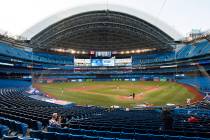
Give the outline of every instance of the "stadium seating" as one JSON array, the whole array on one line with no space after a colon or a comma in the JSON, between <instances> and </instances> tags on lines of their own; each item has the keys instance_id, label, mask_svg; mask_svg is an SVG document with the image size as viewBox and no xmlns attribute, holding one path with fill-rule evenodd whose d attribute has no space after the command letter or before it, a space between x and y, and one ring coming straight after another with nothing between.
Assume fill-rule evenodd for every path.
<instances>
[{"instance_id":1,"label":"stadium seating","mask_svg":"<svg viewBox=\"0 0 210 140\"><path fill-rule=\"evenodd\" d=\"M177 52L171 51L173 52L163 53L159 54L159 53L152 54L148 54L134 55L132 57L132 64L135 65L146 65L159 63L163 64L165 62L169 62L174 60L178 60L179 61L182 59L191 58L206 55L210 53L210 43L206 40L205 40L198 43L192 45L192 44L182 46Z\"/></svg>"},{"instance_id":2,"label":"stadium seating","mask_svg":"<svg viewBox=\"0 0 210 140\"><path fill-rule=\"evenodd\" d=\"M204 120L199 124L191 124L184 122L190 114L186 114L189 112L189 109L184 110L177 110L173 112L175 121L174 126L175 126L173 131L165 131L161 128L163 127L163 123L161 120L161 113L159 109L145 110L137 110L125 111L120 109L107 111L103 109L78 107L74 107L67 109L57 105L36 100L29 97L24 93L24 89L2 89L0 97L1 98L0 103L1 106L0 111L1 118L0 119L0 124L5 125L1 130L5 130L1 134L7 135L10 132L17 134L21 133L23 137L26 135L26 131L27 127L32 128L30 134L31 138L50 139L54 138L59 139L125 139L129 139L133 138L138 139L159 139L172 138L178 135L179 139L190 139L193 135L193 139L199 139L196 137L203 137L204 140L210 136L209 132L210 128L206 123L210 118L208 116L208 120ZM68 128L54 128L48 127L48 132L42 131L43 127L47 126L49 118L53 112L57 112L69 118L68 124ZM197 114L198 117L202 117L204 113L200 110L200 114ZM37 126L39 121L44 126ZM9 139L9 137L5 136L4 140L5 139ZM190 111L194 113L196 111ZM210 111L205 111L208 113Z\"/></svg>"},{"instance_id":3,"label":"stadium seating","mask_svg":"<svg viewBox=\"0 0 210 140\"><path fill-rule=\"evenodd\" d=\"M26 136L26 130L27 132L28 125L20 122L17 122L17 121L4 118L1 117L0 120L0 124L2 124L8 126L10 130L10 132L15 132L16 136L19 132L20 134L21 132L22 136Z\"/></svg>"},{"instance_id":4,"label":"stadium seating","mask_svg":"<svg viewBox=\"0 0 210 140\"><path fill-rule=\"evenodd\" d=\"M69 125L69 128L56 128L48 127L48 132L69 133L75 135L84 135L102 137L113 138L131 138L136 137L140 138L144 137L138 134L144 134L145 137L150 137L147 135L160 135L161 139L165 134L177 136L176 135L194 136L205 137L209 137L208 130L210 129L207 125L202 127L196 124L188 124L187 122L183 122L183 120L186 120L189 115L183 114L182 115L176 111L174 115L175 117L175 122L174 126L176 126L173 131L164 131L160 129L163 125L160 118L160 112L157 110L137 110L126 112L122 110L117 110L105 113L99 116L95 116L84 120L72 120ZM203 123L208 122L206 119ZM192 128L194 129L192 132ZM187 126L190 125L191 127Z\"/></svg>"},{"instance_id":5,"label":"stadium seating","mask_svg":"<svg viewBox=\"0 0 210 140\"><path fill-rule=\"evenodd\" d=\"M101 109L84 108L82 107L71 108L70 110L63 107L62 106L33 99L23 92L26 89L19 89L15 88L17 89L1 89L0 99L0 116L1 116L0 120L0 124L5 125L7 125L11 132L16 135L20 133L21 133L23 137L26 135L26 131L28 127L34 130L39 130L48 125L48 121L51 117L52 112L57 112L63 116L67 116L69 119L74 118L88 117L88 116L92 114L101 112L103 110ZM2 129L2 134L6 133L9 130L5 128L3 126ZM4 138L7 139L9 138Z\"/></svg>"},{"instance_id":6,"label":"stadium seating","mask_svg":"<svg viewBox=\"0 0 210 140\"><path fill-rule=\"evenodd\" d=\"M193 86L194 87L195 87L201 91L202 93L209 92L210 90L210 81L209 77L201 77L198 76L194 77L185 77L181 79L176 80L178 81L178 82Z\"/></svg>"},{"instance_id":7,"label":"stadium seating","mask_svg":"<svg viewBox=\"0 0 210 140\"><path fill-rule=\"evenodd\" d=\"M0 88L24 88L25 87L26 88L30 86L31 86L31 82L29 81L25 81L18 79L14 80L6 79L0 79Z\"/></svg>"},{"instance_id":8,"label":"stadium seating","mask_svg":"<svg viewBox=\"0 0 210 140\"><path fill-rule=\"evenodd\" d=\"M3 125L0 123L0 138L4 136L2 135L8 135L9 131L9 128L7 126Z\"/></svg>"},{"instance_id":9,"label":"stadium seating","mask_svg":"<svg viewBox=\"0 0 210 140\"><path fill-rule=\"evenodd\" d=\"M42 53L33 53L29 51L26 51L22 49L19 49L9 44L4 43L0 43L0 55L8 57L12 57L12 59L18 59L24 61L37 62L42 63L59 64L68 64L72 65L73 63L73 57L69 55L70 56L65 56L52 54Z\"/></svg>"}]
</instances>

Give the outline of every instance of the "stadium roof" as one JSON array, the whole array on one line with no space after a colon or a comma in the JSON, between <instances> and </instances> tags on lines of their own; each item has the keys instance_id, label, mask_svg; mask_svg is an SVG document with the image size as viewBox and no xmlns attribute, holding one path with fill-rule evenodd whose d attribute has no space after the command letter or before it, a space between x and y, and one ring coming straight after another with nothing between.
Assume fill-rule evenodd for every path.
<instances>
[{"instance_id":1,"label":"stadium roof","mask_svg":"<svg viewBox=\"0 0 210 140\"><path fill-rule=\"evenodd\" d=\"M108 9L105 5L97 5L93 4L75 8L56 14L46 19L35 25L24 33L23 36L27 36L31 38L31 47L40 49L59 48L67 49L86 50L100 50L109 51L133 49L172 49L171 43L172 45L175 40L180 39L181 35L171 27L157 19L141 11L134 9L117 5L109 5Z\"/></svg>"}]
</instances>

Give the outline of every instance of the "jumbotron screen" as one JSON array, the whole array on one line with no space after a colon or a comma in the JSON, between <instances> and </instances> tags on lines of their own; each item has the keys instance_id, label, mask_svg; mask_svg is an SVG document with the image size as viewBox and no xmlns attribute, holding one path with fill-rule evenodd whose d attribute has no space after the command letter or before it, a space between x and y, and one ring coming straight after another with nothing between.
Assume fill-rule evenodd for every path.
<instances>
[{"instance_id":1,"label":"jumbotron screen","mask_svg":"<svg viewBox=\"0 0 210 140\"><path fill-rule=\"evenodd\" d=\"M91 59L91 66L114 66L114 59Z\"/></svg>"},{"instance_id":2,"label":"jumbotron screen","mask_svg":"<svg viewBox=\"0 0 210 140\"><path fill-rule=\"evenodd\" d=\"M74 65L77 66L97 66L95 67L100 66L131 66L132 64L132 60L131 58L127 58L119 59L111 58L109 59L74 59Z\"/></svg>"}]
</instances>

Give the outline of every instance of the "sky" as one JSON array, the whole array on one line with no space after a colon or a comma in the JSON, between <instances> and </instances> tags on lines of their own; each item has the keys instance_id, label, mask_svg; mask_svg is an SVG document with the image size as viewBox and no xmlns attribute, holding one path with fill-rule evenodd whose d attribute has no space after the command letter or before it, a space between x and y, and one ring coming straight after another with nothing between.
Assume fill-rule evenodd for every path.
<instances>
[{"instance_id":1,"label":"sky","mask_svg":"<svg viewBox=\"0 0 210 140\"><path fill-rule=\"evenodd\" d=\"M174 28L184 36L188 33L193 29L200 29L204 31L210 29L210 0L0 0L0 32L6 31L13 35L21 35L24 31L28 29L35 24L48 17L57 13L58 12L73 8L79 6L90 4L102 4L106 5L113 4L124 6L135 9L140 10L157 18L161 20Z\"/></svg>"}]
</instances>

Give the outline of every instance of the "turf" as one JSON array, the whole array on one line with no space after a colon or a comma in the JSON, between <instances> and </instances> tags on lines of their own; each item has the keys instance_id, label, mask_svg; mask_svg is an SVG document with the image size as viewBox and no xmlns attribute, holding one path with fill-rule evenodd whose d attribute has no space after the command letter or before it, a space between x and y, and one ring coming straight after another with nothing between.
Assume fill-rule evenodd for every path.
<instances>
[{"instance_id":1,"label":"turf","mask_svg":"<svg viewBox=\"0 0 210 140\"><path fill-rule=\"evenodd\" d=\"M74 102L80 105L92 105L103 106L107 107L113 105L118 105L124 107L132 107L138 104L146 103L157 106L164 105L168 103L177 104L185 104L187 97L192 99L196 96L189 91L184 87L179 84L172 82L163 82L143 81L139 82L121 81L114 81L112 82L86 82L78 83L74 82L70 83L60 83L40 84L36 84L33 86L37 87L44 92L58 99ZM137 95L134 101L130 95L134 92ZM65 90L62 95L62 89Z\"/></svg>"}]
</instances>

